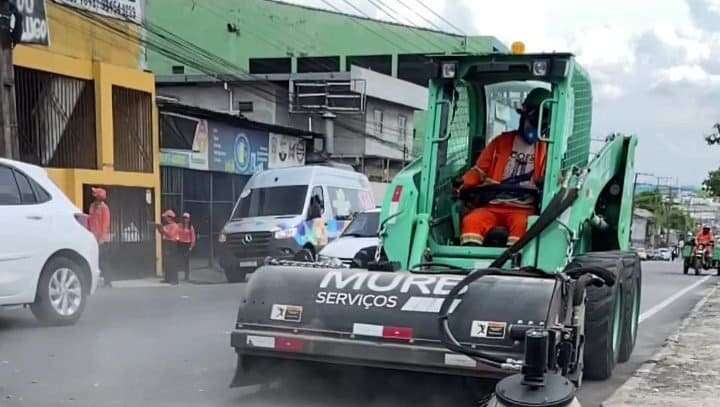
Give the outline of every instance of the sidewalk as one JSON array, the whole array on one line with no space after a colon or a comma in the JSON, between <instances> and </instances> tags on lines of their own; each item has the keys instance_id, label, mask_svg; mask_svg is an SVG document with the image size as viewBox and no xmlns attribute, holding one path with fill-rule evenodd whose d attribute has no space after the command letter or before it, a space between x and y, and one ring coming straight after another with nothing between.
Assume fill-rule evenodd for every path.
<instances>
[{"instance_id":1,"label":"sidewalk","mask_svg":"<svg viewBox=\"0 0 720 407\"><path fill-rule=\"evenodd\" d=\"M650 361L644 365L602 405L607 407L646 406L709 406L720 405L720 319L720 283L716 283L682 323L676 334L670 337L657 355Z\"/></svg>"},{"instance_id":2,"label":"sidewalk","mask_svg":"<svg viewBox=\"0 0 720 407\"><path fill-rule=\"evenodd\" d=\"M192 284L196 285L219 284L227 283L226 277L222 271L207 267L207 263L202 264L194 264L191 272L189 281L184 280L184 272L180 272L178 277L180 284ZM148 278L112 281L113 288L128 288L151 287L171 287L172 285L161 282L160 277L146 277Z\"/></svg>"}]
</instances>

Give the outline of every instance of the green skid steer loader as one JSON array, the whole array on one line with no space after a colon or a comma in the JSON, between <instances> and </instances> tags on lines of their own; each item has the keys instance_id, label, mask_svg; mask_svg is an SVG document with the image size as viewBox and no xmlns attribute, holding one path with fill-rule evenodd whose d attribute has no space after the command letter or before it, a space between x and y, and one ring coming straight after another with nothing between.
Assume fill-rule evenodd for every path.
<instances>
[{"instance_id":1,"label":"green skid steer loader","mask_svg":"<svg viewBox=\"0 0 720 407\"><path fill-rule=\"evenodd\" d=\"M497 405L569 405L583 378L601 380L609 378L616 364L628 360L636 342L641 288L641 263L629 246L633 194L635 136L611 135L597 154L590 153L592 93L590 79L571 54L494 54L441 56L433 58L436 74L430 82L426 120L421 155L392 180L381 211L380 247L363 250L355 259L356 268L341 268L324 263L269 262L254 273L243 296L231 342L239 358L233 386L257 383L293 366L305 364L351 365L475 377L503 379L496 385ZM552 96L540 104L538 122L549 121L549 130L541 141L548 144L545 176L538 192L537 216L529 218L527 233L510 247L506 246L507 231L491 230L483 246L460 246L459 241L466 202L455 193L454 181L473 165L477 156L495 135L514 129L518 120L516 109L531 89L540 87L550 90ZM470 193L483 194L482 187Z\"/></svg>"}]
</instances>

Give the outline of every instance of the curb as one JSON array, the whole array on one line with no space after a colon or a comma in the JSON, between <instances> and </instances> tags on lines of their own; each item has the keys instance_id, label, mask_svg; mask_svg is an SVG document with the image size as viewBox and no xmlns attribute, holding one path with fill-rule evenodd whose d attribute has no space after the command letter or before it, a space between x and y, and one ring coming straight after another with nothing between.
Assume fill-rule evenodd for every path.
<instances>
[{"instance_id":1,"label":"curb","mask_svg":"<svg viewBox=\"0 0 720 407\"><path fill-rule=\"evenodd\" d=\"M643 384L645 379L654 369L659 361L663 359L672 352L674 346L679 340L680 335L691 321L696 318L700 311L711 297L716 293L720 287L720 283L716 282L691 310L688 315L684 318L674 333L667 338L659 350L647 361L640 366L625 383L624 383L607 399L601 403L601 407L619 407L628 405L626 395L634 393Z\"/></svg>"}]
</instances>

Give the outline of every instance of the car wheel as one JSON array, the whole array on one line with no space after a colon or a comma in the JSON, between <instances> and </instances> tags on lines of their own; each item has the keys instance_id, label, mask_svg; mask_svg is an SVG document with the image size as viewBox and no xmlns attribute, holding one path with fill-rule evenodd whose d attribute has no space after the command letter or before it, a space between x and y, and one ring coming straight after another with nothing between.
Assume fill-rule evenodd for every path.
<instances>
[{"instance_id":1,"label":"car wheel","mask_svg":"<svg viewBox=\"0 0 720 407\"><path fill-rule=\"evenodd\" d=\"M74 324L80 317L85 307L89 290L89 282L84 279L79 265L69 259L62 257L57 257L49 260L43 269L38 284L35 301L30 307L33 314L39 321L51 325L67 325Z\"/></svg>"},{"instance_id":2,"label":"car wheel","mask_svg":"<svg viewBox=\"0 0 720 407\"><path fill-rule=\"evenodd\" d=\"M230 283L236 283L245 282L247 273L244 269L236 268L226 267L223 269L227 280Z\"/></svg>"}]
</instances>

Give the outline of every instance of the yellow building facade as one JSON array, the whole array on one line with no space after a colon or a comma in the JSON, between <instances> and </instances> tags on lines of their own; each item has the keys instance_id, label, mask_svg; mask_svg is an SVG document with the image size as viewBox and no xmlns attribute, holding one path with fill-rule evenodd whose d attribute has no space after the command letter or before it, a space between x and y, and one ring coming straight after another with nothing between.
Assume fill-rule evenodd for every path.
<instances>
[{"instance_id":1,"label":"yellow building facade","mask_svg":"<svg viewBox=\"0 0 720 407\"><path fill-rule=\"evenodd\" d=\"M160 209L160 184L158 123L155 105L155 75L141 70L144 48L130 38L139 34L140 28L134 24L99 16L89 18L75 9L48 1L46 10L50 36L49 46L35 45L18 45L14 52L14 66L36 72L47 73L84 81L92 82L94 99L95 151L87 151L96 157L94 168L74 168L67 164L55 169L51 163L46 166L51 177L72 201L80 208L87 204L87 188L91 185L141 188L152 192L152 202L146 202L152 207L153 221L159 219ZM118 89L125 91L136 91L144 97L149 96L149 102L144 102L149 113L149 145L137 152L146 156L143 169L134 171L123 168L116 163L116 146L123 146L123 150L133 148L132 140L128 139L127 147L123 144L126 134L115 120L120 106L114 100ZM160 269L160 255L158 238L152 231L155 242L155 257L153 262L156 274ZM106 21L126 33L119 33L97 22ZM136 229L146 228L152 225L133 225ZM131 150L124 155L134 154ZM132 232L122 232L131 236Z\"/></svg>"}]
</instances>

